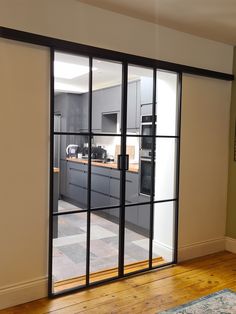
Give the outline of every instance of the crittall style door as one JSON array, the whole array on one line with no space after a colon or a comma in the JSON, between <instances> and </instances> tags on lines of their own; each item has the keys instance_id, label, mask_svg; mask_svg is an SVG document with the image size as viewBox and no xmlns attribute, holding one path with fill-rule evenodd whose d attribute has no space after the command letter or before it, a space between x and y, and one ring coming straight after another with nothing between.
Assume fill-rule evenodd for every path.
<instances>
[{"instance_id":1,"label":"crittall style door","mask_svg":"<svg viewBox=\"0 0 236 314\"><path fill-rule=\"evenodd\" d=\"M176 262L176 241L178 197L179 129L180 77L177 73L164 71L138 64L129 64L125 61L108 60L101 57L71 54L59 51L52 51L52 136L52 156L50 253L49 265L50 271L49 294L54 295L87 287ZM53 123L60 118L60 128Z\"/></svg>"}]
</instances>

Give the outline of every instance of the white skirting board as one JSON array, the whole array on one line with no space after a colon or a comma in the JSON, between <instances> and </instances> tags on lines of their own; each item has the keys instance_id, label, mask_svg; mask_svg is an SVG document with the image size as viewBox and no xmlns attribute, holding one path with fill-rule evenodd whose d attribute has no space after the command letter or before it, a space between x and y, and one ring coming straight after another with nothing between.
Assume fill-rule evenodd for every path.
<instances>
[{"instance_id":1,"label":"white skirting board","mask_svg":"<svg viewBox=\"0 0 236 314\"><path fill-rule=\"evenodd\" d=\"M223 238L220 238L209 240L202 242L192 243L194 244L184 246L180 246L178 250L178 262L179 262L192 259L198 257L218 252L226 250L225 249L225 237L221 237Z\"/></svg>"},{"instance_id":2,"label":"white skirting board","mask_svg":"<svg viewBox=\"0 0 236 314\"><path fill-rule=\"evenodd\" d=\"M174 250L169 246L158 241L153 240L153 253L157 252L156 253L160 256L163 257L164 260L168 262L169 262L173 260L173 254Z\"/></svg>"},{"instance_id":3,"label":"white skirting board","mask_svg":"<svg viewBox=\"0 0 236 314\"><path fill-rule=\"evenodd\" d=\"M225 250L233 253L236 253L236 239L230 238L231 237L226 237L225 242Z\"/></svg>"},{"instance_id":4,"label":"white skirting board","mask_svg":"<svg viewBox=\"0 0 236 314\"><path fill-rule=\"evenodd\" d=\"M47 296L47 281L48 283L47 277L43 277L39 278L36 278L35 280L18 283L17 284L3 287L0 287L0 309L2 309L20 304L28 302L42 298Z\"/></svg>"}]
</instances>

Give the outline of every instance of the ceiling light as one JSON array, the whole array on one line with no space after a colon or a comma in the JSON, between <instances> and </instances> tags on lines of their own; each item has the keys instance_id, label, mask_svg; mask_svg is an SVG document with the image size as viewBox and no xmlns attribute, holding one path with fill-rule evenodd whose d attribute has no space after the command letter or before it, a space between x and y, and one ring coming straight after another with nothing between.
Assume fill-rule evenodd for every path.
<instances>
[{"instance_id":1,"label":"ceiling light","mask_svg":"<svg viewBox=\"0 0 236 314\"><path fill-rule=\"evenodd\" d=\"M55 91L65 92L76 93L83 93L88 92L88 90L84 88L81 88L75 85L63 83L57 82L55 82L54 87Z\"/></svg>"},{"instance_id":2,"label":"ceiling light","mask_svg":"<svg viewBox=\"0 0 236 314\"><path fill-rule=\"evenodd\" d=\"M54 61L54 75L56 78L71 79L84 75L88 73L89 73L89 67L87 66L70 63L63 62L59 61ZM93 70L96 70L96 68L93 68Z\"/></svg>"}]
</instances>

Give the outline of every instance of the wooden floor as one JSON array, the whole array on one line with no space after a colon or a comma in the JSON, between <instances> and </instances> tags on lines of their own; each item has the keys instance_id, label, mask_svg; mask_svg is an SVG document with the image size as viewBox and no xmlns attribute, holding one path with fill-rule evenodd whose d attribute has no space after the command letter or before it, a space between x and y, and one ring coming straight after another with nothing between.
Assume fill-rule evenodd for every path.
<instances>
[{"instance_id":1,"label":"wooden floor","mask_svg":"<svg viewBox=\"0 0 236 314\"><path fill-rule=\"evenodd\" d=\"M77 287L81 285L85 285L86 281L86 276L79 276L81 277L77 277L70 279L59 281L54 284L54 293L60 292L72 288ZM110 279L118 276L118 267L96 272L90 274L90 283L107 279ZM149 267L149 260L143 260L145 261L135 262L124 266L124 273L126 274L141 270ZM163 259L162 257L157 257L152 260L152 263L153 267L156 266L166 263Z\"/></svg>"},{"instance_id":2,"label":"wooden floor","mask_svg":"<svg viewBox=\"0 0 236 314\"><path fill-rule=\"evenodd\" d=\"M217 291L225 288L229 288L236 291L236 254L223 252L182 263L177 266L147 273L122 280L67 296L51 300L43 299L5 310L0 311L0 314L19 314L37 313L70 314L80 313L87 314L105 314L115 313L119 314L150 313L157 313L162 310L185 303L189 301Z\"/></svg>"}]
</instances>

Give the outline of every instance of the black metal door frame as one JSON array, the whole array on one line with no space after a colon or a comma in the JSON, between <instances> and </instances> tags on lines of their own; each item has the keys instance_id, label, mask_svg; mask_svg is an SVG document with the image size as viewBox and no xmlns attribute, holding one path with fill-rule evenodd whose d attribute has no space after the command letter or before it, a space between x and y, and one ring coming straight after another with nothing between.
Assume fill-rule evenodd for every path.
<instances>
[{"instance_id":1,"label":"black metal door frame","mask_svg":"<svg viewBox=\"0 0 236 314\"><path fill-rule=\"evenodd\" d=\"M128 66L133 64L126 61L122 61L122 86L121 119L121 134L97 133L92 133L92 104L93 88L92 84L93 80L93 60L96 56L89 55L89 103L88 132L54 132L54 122L53 118L54 114L54 60L55 52L60 52L60 50L55 50L51 48L51 146L50 197L50 208L49 261L49 270L48 293L50 297L66 294L91 287L139 273L158 268L166 267L177 263L178 227L178 203L179 181L179 161L180 139L180 117L182 76L179 72L169 71L178 75L178 132L176 136L160 136L156 135L155 119L156 113L156 94L157 72L158 68L147 66L148 69L152 69L153 73L152 120L152 135L140 135L142 134L128 135L135 137L152 137L152 154L151 163L152 167L151 182L151 196L149 202L145 202L126 204L125 198L126 188L126 149L127 127L127 105L128 71ZM53 155L54 135L85 135L89 137L88 158L87 198L87 209L56 213L52 211L53 205ZM53 217L63 215L77 213L86 212L87 216L86 267L86 284L75 287L55 293L53 291L53 282L52 278L53 272L52 266L53 260ZM91 148L92 144L91 140L93 135L108 136L119 136L121 140L120 190L120 204L116 206L111 206L95 208L91 208ZM119 209L120 213L119 218L119 244L118 267L118 276L100 281L90 283L90 244L91 222L91 213L97 211L105 210L106 209ZM150 205L149 248L149 264L147 268L126 274L124 272L125 227L125 212L126 208L136 205ZM177 163L176 188L176 198L158 201L154 201L155 170L155 141L157 137L164 138L174 138L178 140L176 161ZM154 203L175 202L174 249L174 257L173 261L157 266L152 266L153 238ZM109 61L108 57L100 58L105 61ZM143 67L142 63L140 66Z\"/></svg>"}]
</instances>

